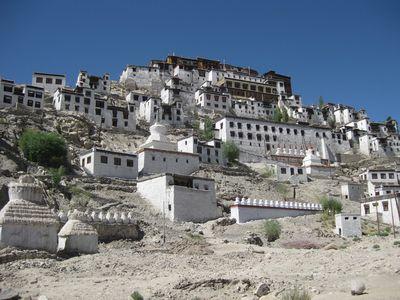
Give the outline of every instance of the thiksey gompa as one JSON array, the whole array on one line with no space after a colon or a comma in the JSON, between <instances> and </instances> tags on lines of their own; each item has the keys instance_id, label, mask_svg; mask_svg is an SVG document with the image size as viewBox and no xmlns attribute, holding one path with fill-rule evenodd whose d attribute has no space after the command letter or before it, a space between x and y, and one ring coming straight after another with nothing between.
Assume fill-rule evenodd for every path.
<instances>
[{"instance_id":1,"label":"thiksey gompa","mask_svg":"<svg viewBox=\"0 0 400 300\"><path fill-rule=\"evenodd\" d=\"M128 65L119 77L105 71L96 76L89 71L80 71L70 87L62 70L32 73L32 86L0 77L0 248L0 279L5 287L16 288L22 297L34 297L44 292L48 298L124 299L135 291L149 299L258 299L282 297L298 286L306 293L322 299L344 299L349 292L348 279L364 276L371 299L397 298L400 265L397 254L400 219L400 137L396 120L389 118L382 122L373 121L366 110L339 103L321 101L317 104L305 104L311 100L298 94L290 76L271 70L257 70L212 59L169 55L163 59L154 59L145 65Z\"/></svg>"}]
</instances>

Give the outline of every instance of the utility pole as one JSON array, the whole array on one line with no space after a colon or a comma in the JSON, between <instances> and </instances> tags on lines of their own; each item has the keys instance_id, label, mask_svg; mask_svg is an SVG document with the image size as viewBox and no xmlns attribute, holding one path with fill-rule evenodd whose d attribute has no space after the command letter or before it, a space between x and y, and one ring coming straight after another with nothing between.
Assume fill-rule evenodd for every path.
<instances>
[{"instance_id":1,"label":"utility pole","mask_svg":"<svg viewBox=\"0 0 400 300\"><path fill-rule=\"evenodd\" d=\"M394 223L394 218L393 211L392 202L390 198L390 209L391 211L392 223L393 237L396 238L396 231ZM398 194L394 193L394 199L397 203L397 195Z\"/></svg>"},{"instance_id":2,"label":"utility pole","mask_svg":"<svg viewBox=\"0 0 400 300\"><path fill-rule=\"evenodd\" d=\"M376 210L377 224L378 234L380 237L380 226L379 221L378 206L378 202L376 202L372 204L375 208Z\"/></svg>"}]
</instances>

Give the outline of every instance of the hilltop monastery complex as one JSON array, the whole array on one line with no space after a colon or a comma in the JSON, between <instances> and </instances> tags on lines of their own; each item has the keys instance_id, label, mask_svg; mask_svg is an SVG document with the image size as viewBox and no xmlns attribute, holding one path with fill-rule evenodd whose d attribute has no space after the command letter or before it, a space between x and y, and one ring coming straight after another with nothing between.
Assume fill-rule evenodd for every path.
<instances>
[{"instance_id":1,"label":"hilltop monastery complex","mask_svg":"<svg viewBox=\"0 0 400 300\"><path fill-rule=\"evenodd\" d=\"M274 179L278 181L295 183L305 182L314 177L332 178L340 164L366 157L400 157L400 140L397 121L389 118L383 122L372 121L365 110L338 103L320 103L316 105L304 105L301 95L296 94L290 77L271 71L261 73L247 67L241 67L203 58L188 58L171 55L164 60L151 60L147 66L129 65L123 70L118 81L113 81L108 73L96 76L81 70L74 86L67 86L66 75L33 72L31 84L18 84L11 80L0 78L0 108L22 106L34 110L42 110L45 106L61 113L74 114L86 117L104 129L134 132L149 127L150 134L140 147L119 152L98 148L87 149L80 154L80 168L88 176L119 178L136 182L138 192L156 208L173 221L187 221L202 222L219 217L221 213L217 207L214 180L192 175L205 163L223 167L229 162L224 153L224 143L233 142L239 149L239 163L262 163L269 168ZM372 216L378 208L390 224L394 209L396 221L399 225L399 204L396 196L400 191L400 171L367 169L355 182L343 182L342 189L342 198L360 202L360 214L364 217ZM236 198L231 212L239 223L260 218L271 218L318 213L321 209L320 204L308 204L296 201L259 200ZM186 134L176 142L171 142L167 135L169 129L179 129ZM200 133L212 122L211 135L208 140L202 139ZM81 221L82 216L76 211L68 228ZM358 226L359 219L351 214L353 226ZM349 216L339 217L340 223L344 225ZM352 230L343 229L343 232L359 232ZM377 208L370 205L380 202Z\"/></svg>"}]
</instances>

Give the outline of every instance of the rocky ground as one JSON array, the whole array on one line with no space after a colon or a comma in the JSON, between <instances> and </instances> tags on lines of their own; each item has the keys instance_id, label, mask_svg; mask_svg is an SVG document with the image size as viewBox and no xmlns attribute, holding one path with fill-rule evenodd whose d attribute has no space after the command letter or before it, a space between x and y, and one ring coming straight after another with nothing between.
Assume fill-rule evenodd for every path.
<instances>
[{"instance_id":1,"label":"rocky ground","mask_svg":"<svg viewBox=\"0 0 400 300\"><path fill-rule=\"evenodd\" d=\"M290 219L280 219L283 228L282 239L268 244L262 234L262 222L254 222L244 225L235 224L226 226L216 225L215 220L202 225L187 224L177 225L167 224L166 235L166 244L162 244L162 228L140 241L117 241L107 244L100 244L100 253L61 260L50 258L27 259L6 263L0 265L0 279L2 288L11 288L24 297L44 295L49 299L129 299L129 295L137 289L147 299L259 299L253 294L260 283L267 283L271 300L273 295L278 299L287 290L297 286L308 291L313 295L313 299L342 299L353 298L350 294L350 281L355 278L359 278L366 284L366 294L356 297L360 299L399 299L400 275L400 247L393 245L393 237L363 237L361 241L345 240L338 238L328 231L321 234L319 216L307 216ZM263 242L263 246L251 245L243 240L250 232L258 234ZM373 248L374 244L379 245L379 249ZM316 249L302 249L312 247Z\"/></svg>"},{"instance_id":2,"label":"rocky ground","mask_svg":"<svg viewBox=\"0 0 400 300\"><path fill-rule=\"evenodd\" d=\"M363 227L365 234L361 240L341 239L332 233L332 222L318 215L279 219L282 229L281 237L276 242L268 243L263 233L263 221L256 221L241 225L233 224L224 219L203 224L178 224L167 221L136 193L135 182L84 177L75 163L78 152L96 145L113 150L134 151L148 137L148 128L144 126L135 134L101 129L84 119L46 109L43 115L8 109L0 111L0 208L7 202L5 186L27 170L37 176L47 190L49 204L61 210L76 208L84 210L93 208L107 210L124 208L133 212L145 236L139 241L116 241L106 244L100 244L100 253L64 259L38 251L24 251L8 248L0 250L0 289L9 289L27 299L34 299L43 294L49 299L129 299L132 292L136 290L148 299L279 299L286 291L296 287L306 290L316 299L341 299L354 298L350 293L350 281L357 277L366 284L366 293L356 298L363 299L400 299L400 248L394 244L395 239L391 236L383 237L374 236L375 224L366 222ZM332 180L317 179L295 186L277 182L264 176L255 165L240 165L227 168L203 165L196 175L215 179L218 203L223 209L224 215L228 216L229 206L236 196L263 199L282 199L292 197L295 187L297 199L309 202L318 202L322 195L340 197L340 181L349 179L354 176L359 168L374 165L392 165L395 161L365 160L358 164L347 164ZM26 161L19 151L17 145L18 137L26 127L47 131L57 131L67 140L72 163L70 175L64 177L59 187L54 188L46 170ZM254 292L262 282L267 286L268 298L255 296ZM359 212L359 203L343 201L344 211ZM171 141L185 135L185 130L170 130Z\"/></svg>"}]
</instances>

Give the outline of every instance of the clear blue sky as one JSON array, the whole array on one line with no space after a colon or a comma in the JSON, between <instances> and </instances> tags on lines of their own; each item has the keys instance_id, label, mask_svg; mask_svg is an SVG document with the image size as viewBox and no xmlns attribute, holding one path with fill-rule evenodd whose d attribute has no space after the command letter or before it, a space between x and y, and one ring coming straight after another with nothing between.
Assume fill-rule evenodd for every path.
<instances>
[{"instance_id":1,"label":"clear blue sky","mask_svg":"<svg viewBox=\"0 0 400 300\"><path fill-rule=\"evenodd\" d=\"M366 108L373 119L380 120L390 116L400 119L400 95L398 89L400 85L400 1L330 1L326 0L316 1L289 0L285 1L216 1L172 1L100 1L60 1L56 0L34 1L2 0L0 4L0 75L20 83L29 82L33 71L67 74L70 85L74 83L79 70L83 69L92 74L111 73L112 79L117 79L127 64L145 65L151 59L164 58L169 54L220 59L232 64L249 66L263 72L271 69L292 77L294 91L302 96L305 103L315 103L321 94L326 101L350 104L358 108Z\"/></svg>"}]
</instances>

